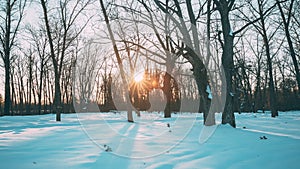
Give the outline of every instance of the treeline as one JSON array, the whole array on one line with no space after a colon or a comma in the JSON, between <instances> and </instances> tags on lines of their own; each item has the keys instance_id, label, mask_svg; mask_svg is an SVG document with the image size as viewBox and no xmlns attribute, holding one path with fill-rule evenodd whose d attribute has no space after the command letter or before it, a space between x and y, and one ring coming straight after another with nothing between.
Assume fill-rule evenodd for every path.
<instances>
[{"instance_id":1,"label":"treeline","mask_svg":"<svg viewBox=\"0 0 300 169\"><path fill-rule=\"evenodd\" d=\"M98 94L98 99L94 103L93 101L88 103L83 102L81 106L79 103L75 103L71 102L68 104L64 102L61 107L61 111L64 113L93 112L104 112L117 111L113 98L112 97L113 93L111 90L111 85L112 79L106 81L105 79L102 83L98 84L101 89ZM247 94L247 90L244 88L236 88L236 96L234 102L234 112L247 112L251 113L256 112L261 113L270 110L269 88L264 88L259 91L253 91L252 95ZM292 79L286 79L286 81L281 83L277 88L276 86L277 107L279 111L300 110L300 101L297 88L296 81ZM53 104L48 104L46 103L41 105L34 103L30 104L22 103L13 103L12 106L10 115L39 115L44 114L55 113L53 106ZM163 111L162 107L156 105L165 105L166 101L162 91L152 94L148 94L147 98L136 98L140 101L136 101L136 108L141 111L149 110L150 99L148 98L152 97L151 102L152 107L151 111ZM180 109L180 99L187 100L192 104L197 105L197 102L199 102L199 95L194 98L191 96L193 92L197 92L194 90L188 90L192 93L184 94L183 90L178 91L180 95L179 100L172 100L170 109L174 112L182 111L180 112L188 112L188 109ZM4 102L3 97L0 93L0 111L3 115ZM118 110L119 111L126 111L126 108ZM194 83L192 80L188 83ZM74 105L76 108L75 110Z\"/></svg>"}]
</instances>

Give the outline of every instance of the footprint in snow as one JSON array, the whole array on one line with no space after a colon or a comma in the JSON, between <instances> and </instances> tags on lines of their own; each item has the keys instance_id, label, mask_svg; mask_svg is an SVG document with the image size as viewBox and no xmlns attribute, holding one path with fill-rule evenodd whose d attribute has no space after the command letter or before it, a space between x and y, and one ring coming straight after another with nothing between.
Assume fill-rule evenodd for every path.
<instances>
[{"instance_id":1,"label":"footprint in snow","mask_svg":"<svg viewBox=\"0 0 300 169\"><path fill-rule=\"evenodd\" d=\"M110 148L108 145L105 145L103 146L105 151L108 152L112 152L111 146Z\"/></svg>"},{"instance_id":2,"label":"footprint in snow","mask_svg":"<svg viewBox=\"0 0 300 169\"><path fill-rule=\"evenodd\" d=\"M269 139L265 136L261 136L260 139L262 140L264 140Z\"/></svg>"}]
</instances>

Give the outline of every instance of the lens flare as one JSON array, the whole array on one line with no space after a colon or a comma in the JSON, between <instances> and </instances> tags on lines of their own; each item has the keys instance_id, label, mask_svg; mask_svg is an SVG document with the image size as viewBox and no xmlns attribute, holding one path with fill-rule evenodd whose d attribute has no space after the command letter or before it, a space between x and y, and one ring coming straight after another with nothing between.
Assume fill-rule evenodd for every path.
<instances>
[{"instance_id":1,"label":"lens flare","mask_svg":"<svg viewBox=\"0 0 300 169\"><path fill-rule=\"evenodd\" d=\"M136 74L134 77L134 81L137 82L141 82L144 78L144 73L138 73L140 74Z\"/></svg>"}]
</instances>

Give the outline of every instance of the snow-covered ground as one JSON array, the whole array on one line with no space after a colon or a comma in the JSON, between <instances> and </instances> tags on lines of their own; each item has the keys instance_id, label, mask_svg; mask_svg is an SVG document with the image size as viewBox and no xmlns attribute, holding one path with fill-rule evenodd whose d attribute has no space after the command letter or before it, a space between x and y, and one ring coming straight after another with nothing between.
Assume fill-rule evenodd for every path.
<instances>
[{"instance_id":1,"label":"snow-covered ground","mask_svg":"<svg viewBox=\"0 0 300 169\"><path fill-rule=\"evenodd\" d=\"M135 117L136 123L126 123L126 113L102 113L62 114L62 122L55 122L55 115L0 117L0 168L7 169L13 168L17 169L48 168L53 169L68 168L72 169L91 168L99 169L108 168L128 168L132 169L139 168L167 169L172 168L205 169L224 168L249 169L260 168L290 168L300 168L300 112L280 112L279 118L271 118L269 114L236 114L237 128L234 129L227 125L219 125L214 127L203 129L203 119L201 114L196 115L191 113L173 114L171 119L164 119L162 114L156 113L142 113L142 117ZM199 143L199 134L211 130L212 135L203 142ZM217 119L220 120L220 114L216 114Z\"/></svg>"}]
</instances>

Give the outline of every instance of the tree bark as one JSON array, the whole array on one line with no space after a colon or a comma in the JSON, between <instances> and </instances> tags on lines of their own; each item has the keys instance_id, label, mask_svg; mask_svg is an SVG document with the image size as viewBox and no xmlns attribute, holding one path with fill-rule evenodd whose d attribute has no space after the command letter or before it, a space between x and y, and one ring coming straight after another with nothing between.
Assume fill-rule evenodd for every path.
<instances>
[{"instance_id":1,"label":"tree bark","mask_svg":"<svg viewBox=\"0 0 300 169\"><path fill-rule=\"evenodd\" d=\"M200 58L195 52L195 51L191 49L188 47L186 47L187 51L187 55L191 55L189 56L185 56L185 58L194 58L190 60L190 62L193 67L193 73L197 86L200 99L199 107L198 111L200 112L203 111L204 125L209 126L215 125L215 115L213 111L212 113L210 109L211 103L211 98L209 98L210 91L207 91L208 88L211 89L209 82L209 78L207 70L203 62Z\"/></svg>"},{"instance_id":2,"label":"tree bark","mask_svg":"<svg viewBox=\"0 0 300 169\"><path fill-rule=\"evenodd\" d=\"M211 0L208 0L207 3L207 15L206 30L207 35L206 50L207 50L205 63L208 67L209 66L211 54L210 49L210 37L211 29L210 31L211 19Z\"/></svg>"},{"instance_id":3,"label":"tree bark","mask_svg":"<svg viewBox=\"0 0 300 169\"><path fill-rule=\"evenodd\" d=\"M4 115L9 115L10 113L11 102L11 98L10 91L11 93L10 86L10 46L11 22L11 7L10 0L7 0L6 9L6 15L7 19L5 27L5 33L4 56L5 74L5 94L4 111Z\"/></svg>"},{"instance_id":4,"label":"tree bark","mask_svg":"<svg viewBox=\"0 0 300 169\"><path fill-rule=\"evenodd\" d=\"M214 1L221 16L221 20L223 37L224 41L223 45L222 62L223 67L224 71L226 86L226 99L225 106L224 110L222 114L222 124L229 124L233 127L236 127L234 112L233 107L233 98L234 96L232 79L233 75L234 68L233 55L233 43L234 37L233 33L229 19L229 13L234 3L234 0L227 1L223 0L214 0Z\"/></svg>"},{"instance_id":5,"label":"tree bark","mask_svg":"<svg viewBox=\"0 0 300 169\"><path fill-rule=\"evenodd\" d=\"M193 66L193 70L194 68L193 74L195 78L198 89L198 93L200 94L200 98L199 111L202 110L203 110L204 125L209 126L215 125L215 116L214 112L210 112L211 100L211 98L209 98L209 93L207 90L208 86L210 89L208 81L207 69L204 66L202 69L198 66Z\"/></svg>"},{"instance_id":6,"label":"tree bark","mask_svg":"<svg viewBox=\"0 0 300 169\"><path fill-rule=\"evenodd\" d=\"M11 93L10 86L10 65L9 60L10 56L9 52L6 52L5 50L5 93L4 110L4 115L10 115L11 99L11 98L10 91Z\"/></svg>"},{"instance_id":7,"label":"tree bark","mask_svg":"<svg viewBox=\"0 0 300 169\"><path fill-rule=\"evenodd\" d=\"M55 56L53 41L51 33L51 31L48 18L48 14L45 0L41 0L41 3L43 10L44 17L46 30L47 32L48 40L50 47L51 56L53 63L55 79L55 88L54 105L54 110L56 114L56 121L61 121L61 111L60 113L61 105L61 100L60 81L60 75L59 73L57 60Z\"/></svg>"},{"instance_id":8,"label":"tree bark","mask_svg":"<svg viewBox=\"0 0 300 169\"><path fill-rule=\"evenodd\" d=\"M172 96L171 87L171 76L167 71L164 76L163 88L162 89L164 93L164 94L166 97L167 101L164 111L164 117L166 118L170 118L171 116L171 100Z\"/></svg>"}]
</instances>

